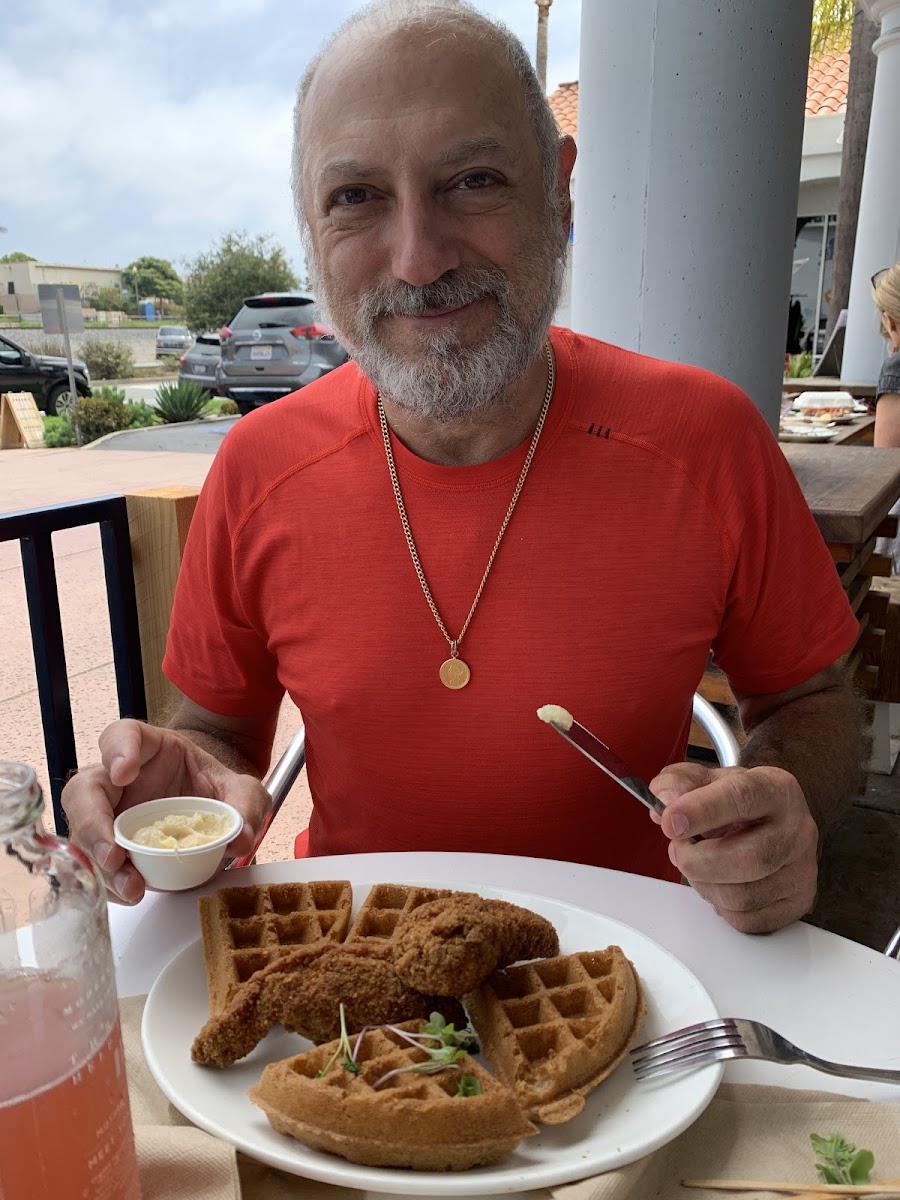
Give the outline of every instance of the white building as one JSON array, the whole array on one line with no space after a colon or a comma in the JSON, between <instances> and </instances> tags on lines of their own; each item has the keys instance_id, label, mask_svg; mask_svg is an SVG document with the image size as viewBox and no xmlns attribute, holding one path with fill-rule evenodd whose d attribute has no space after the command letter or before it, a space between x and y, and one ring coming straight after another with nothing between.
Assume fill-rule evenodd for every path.
<instances>
[{"instance_id":1,"label":"white building","mask_svg":"<svg viewBox=\"0 0 900 1200\"><path fill-rule=\"evenodd\" d=\"M801 345L812 347L814 329L820 330L819 347L820 351L829 306L842 148L843 128L849 78L849 52L824 56L810 65L807 83L807 93L791 297L792 304L799 306L800 327L799 340ZM548 98L562 132L577 138L578 81L563 84ZM570 317L568 286L557 319L564 325Z\"/></svg>"}]
</instances>

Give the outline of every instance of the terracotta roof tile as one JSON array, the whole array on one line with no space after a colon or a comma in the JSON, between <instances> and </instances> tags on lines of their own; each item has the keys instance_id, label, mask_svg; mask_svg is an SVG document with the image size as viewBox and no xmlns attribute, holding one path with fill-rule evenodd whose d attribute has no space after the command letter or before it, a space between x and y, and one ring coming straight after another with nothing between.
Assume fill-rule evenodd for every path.
<instances>
[{"instance_id":1,"label":"terracotta roof tile","mask_svg":"<svg viewBox=\"0 0 900 1200\"><path fill-rule=\"evenodd\" d=\"M806 116L837 114L846 112L850 58L849 51L838 54L827 54L810 63L807 83ZM564 83L547 98L562 133L575 136L577 132L578 81Z\"/></svg>"}]
</instances>

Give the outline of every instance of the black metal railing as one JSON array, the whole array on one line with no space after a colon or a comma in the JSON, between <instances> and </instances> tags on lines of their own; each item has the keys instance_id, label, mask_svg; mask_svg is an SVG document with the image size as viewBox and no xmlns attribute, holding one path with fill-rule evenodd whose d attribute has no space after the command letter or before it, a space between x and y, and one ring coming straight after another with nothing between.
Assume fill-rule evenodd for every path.
<instances>
[{"instance_id":1,"label":"black metal railing","mask_svg":"<svg viewBox=\"0 0 900 1200\"><path fill-rule=\"evenodd\" d=\"M55 824L61 834L67 827L60 799L65 782L78 765L52 539L54 532L98 523L100 528L119 714L146 720L147 714L136 598L125 496L106 496L84 501L0 514L0 541L19 540Z\"/></svg>"}]
</instances>

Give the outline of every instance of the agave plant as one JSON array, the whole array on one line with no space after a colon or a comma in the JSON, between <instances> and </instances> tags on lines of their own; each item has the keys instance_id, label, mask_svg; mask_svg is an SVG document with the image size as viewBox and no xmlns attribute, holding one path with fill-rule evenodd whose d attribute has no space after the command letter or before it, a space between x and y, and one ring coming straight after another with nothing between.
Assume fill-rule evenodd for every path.
<instances>
[{"instance_id":1,"label":"agave plant","mask_svg":"<svg viewBox=\"0 0 900 1200\"><path fill-rule=\"evenodd\" d=\"M208 392L197 383L182 380L175 383L159 385L156 392L158 414L165 423L177 423L195 420L204 414L208 404Z\"/></svg>"}]
</instances>

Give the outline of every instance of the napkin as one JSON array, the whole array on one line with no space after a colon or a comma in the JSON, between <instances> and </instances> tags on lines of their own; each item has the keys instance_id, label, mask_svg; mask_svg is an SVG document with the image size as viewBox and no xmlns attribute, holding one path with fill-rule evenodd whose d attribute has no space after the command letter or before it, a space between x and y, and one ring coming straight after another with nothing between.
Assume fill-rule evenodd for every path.
<instances>
[{"instance_id":1,"label":"napkin","mask_svg":"<svg viewBox=\"0 0 900 1200\"><path fill-rule=\"evenodd\" d=\"M722 1085L707 1110L687 1131L660 1150L627 1167L567 1185L531 1192L532 1200L723 1200L733 1194L748 1200L772 1200L772 1193L725 1193L681 1188L683 1178L744 1178L817 1182L809 1135L838 1132L859 1147L867 1147L875 1153L875 1178L900 1178L900 1103L875 1103L824 1093L748 1085ZM375 1194L302 1179L249 1159L224 1142L196 1128L169 1103L156 1084L143 1057L140 1034L144 997L121 1000L120 1011L143 1200L362 1200Z\"/></svg>"}]
</instances>

